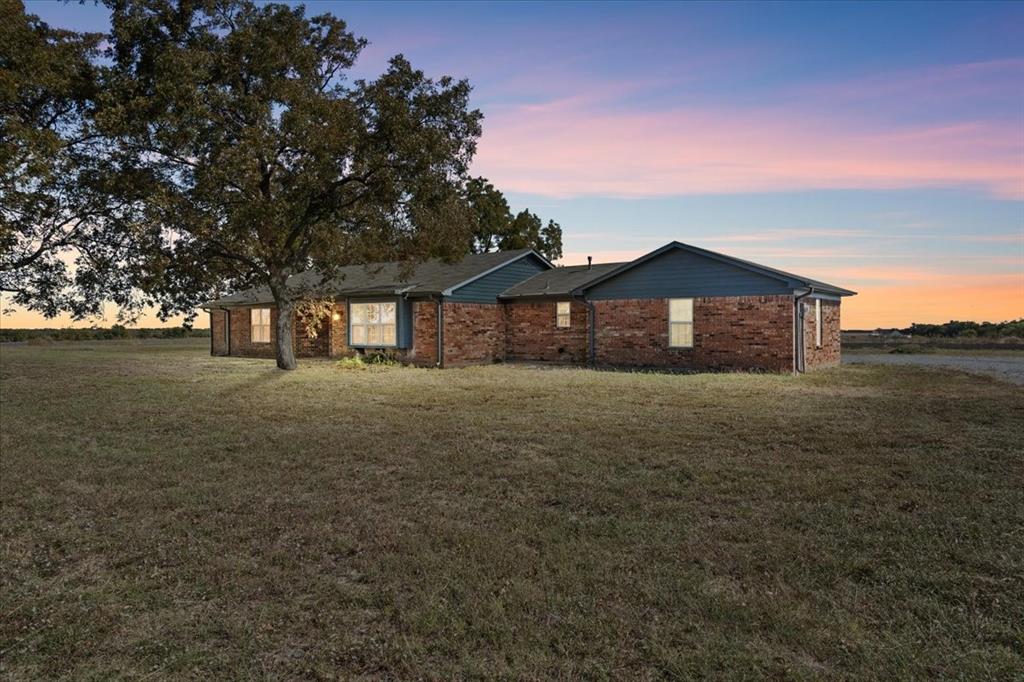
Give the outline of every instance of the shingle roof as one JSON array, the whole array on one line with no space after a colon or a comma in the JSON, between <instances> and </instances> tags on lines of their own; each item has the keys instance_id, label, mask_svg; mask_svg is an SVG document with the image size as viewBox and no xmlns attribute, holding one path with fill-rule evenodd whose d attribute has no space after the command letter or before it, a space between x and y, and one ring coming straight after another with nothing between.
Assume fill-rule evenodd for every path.
<instances>
[{"instance_id":1,"label":"shingle roof","mask_svg":"<svg viewBox=\"0 0 1024 682\"><path fill-rule=\"evenodd\" d=\"M468 255L455 263L447 263L439 259L432 259L414 265L409 273L403 276L403 262L393 262L341 267L332 279L324 284L319 272L309 271L289 278L288 287L319 296L390 295L401 293L413 295L427 295L438 294L467 282L509 262L517 260L535 252L527 248ZM227 307L271 303L273 299L268 287L260 287L237 292L205 303L203 307Z\"/></svg>"},{"instance_id":2,"label":"shingle roof","mask_svg":"<svg viewBox=\"0 0 1024 682\"><path fill-rule=\"evenodd\" d=\"M503 299L510 299L530 297L557 296L566 296L575 289L624 265L626 263L606 263L600 264L559 267L543 271L509 288L499 296Z\"/></svg>"},{"instance_id":3,"label":"shingle roof","mask_svg":"<svg viewBox=\"0 0 1024 682\"><path fill-rule=\"evenodd\" d=\"M508 263L532 254L542 258L529 248L469 255L454 264L434 259L414 265L409 273L403 277L403 263L395 262L348 266L339 269L335 277L325 284L319 274L312 271L293 276L288 286L319 296L393 295L397 294L420 295L448 294L451 290ZM792 287L812 287L818 291L843 296L856 293L837 286L678 242L673 242L629 262L557 267L541 272L509 288L499 296L503 299L512 299L579 294L597 283L614 277L671 249L682 249L782 280ZM206 303L203 307L226 307L273 303L269 288L260 287L231 294Z\"/></svg>"}]
</instances>

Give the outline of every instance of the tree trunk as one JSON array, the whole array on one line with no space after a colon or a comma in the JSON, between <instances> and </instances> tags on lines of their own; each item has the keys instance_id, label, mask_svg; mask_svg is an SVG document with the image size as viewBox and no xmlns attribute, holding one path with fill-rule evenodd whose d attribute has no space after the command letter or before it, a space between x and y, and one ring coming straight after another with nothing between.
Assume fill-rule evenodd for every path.
<instances>
[{"instance_id":1,"label":"tree trunk","mask_svg":"<svg viewBox=\"0 0 1024 682\"><path fill-rule=\"evenodd\" d=\"M294 349L293 327L294 305L292 301L277 300L277 307L278 312L276 324L276 356L277 368L285 370L296 370L297 364Z\"/></svg>"}]
</instances>

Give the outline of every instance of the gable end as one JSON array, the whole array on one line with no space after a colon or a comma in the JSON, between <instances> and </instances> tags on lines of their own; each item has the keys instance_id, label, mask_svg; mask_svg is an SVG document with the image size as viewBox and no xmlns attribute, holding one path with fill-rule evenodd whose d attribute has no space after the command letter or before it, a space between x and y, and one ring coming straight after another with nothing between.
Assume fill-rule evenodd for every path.
<instances>
[{"instance_id":1,"label":"gable end","mask_svg":"<svg viewBox=\"0 0 1024 682\"><path fill-rule=\"evenodd\" d=\"M535 254L529 253L523 257L516 259L480 276L445 293L447 299L456 302L479 303L497 303L498 295L509 288L545 270L550 269L551 265Z\"/></svg>"},{"instance_id":2,"label":"gable end","mask_svg":"<svg viewBox=\"0 0 1024 682\"><path fill-rule=\"evenodd\" d=\"M744 267L679 248L670 248L638 263L631 264L586 288L586 298L595 300L610 299L772 295L791 294L794 284L777 277L768 276Z\"/></svg>"}]
</instances>

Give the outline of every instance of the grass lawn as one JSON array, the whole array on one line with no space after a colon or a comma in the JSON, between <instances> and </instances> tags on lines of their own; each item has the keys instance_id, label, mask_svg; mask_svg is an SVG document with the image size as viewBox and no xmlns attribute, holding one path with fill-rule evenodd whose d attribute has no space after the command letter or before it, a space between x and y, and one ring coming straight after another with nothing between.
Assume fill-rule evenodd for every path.
<instances>
[{"instance_id":1,"label":"grass lawn","mask_svg":"<svg viewBox=\"0 0 1024 682\"><path fill-rule=\"evenodd\" d=\"M0 349L0 675L8 679L71 678L579 678L737 677L902 679L929 677L1020 679L1024 666L1024 388L962 373L880 366L850 366L804 376L637 374L497 366L445 371L399 368L344 371L327 362L306 361L296 373L279 372L267 361L207 357L207 340L170 343L101 343Z\"/></svg>"}]
</instances>

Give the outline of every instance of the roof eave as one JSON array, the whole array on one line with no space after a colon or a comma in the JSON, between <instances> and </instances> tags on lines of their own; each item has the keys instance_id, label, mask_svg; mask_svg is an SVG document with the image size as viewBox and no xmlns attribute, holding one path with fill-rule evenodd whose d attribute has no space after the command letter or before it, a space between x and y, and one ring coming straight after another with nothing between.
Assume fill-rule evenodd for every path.
<instances>
[{"instance_id":1,"label":"roof eave","mask_svg":"<svg viewBox=\"0 0 1024 682\"><path fill-rule=\"evenodd\" d=\"M569 298L573 295L571 291L565 291L563 292L547 292L535 293L513 294L507 294L503 293L498 295L498 300L515 300L527 298L541 299L564 298Z\"/></svg>"},{"instance_id":2,"label":"roof eave","mask_svg":"<svg viewBox=\"0 0 1024 682\"><path fill-rule=\"evenodd\" d=\"M832 285L825 285L821 283L807 282L801 282L795 289L807 289L815 293L822 293L841 297L857 295L857 292Z\"/></svg>"}]
</instances>

